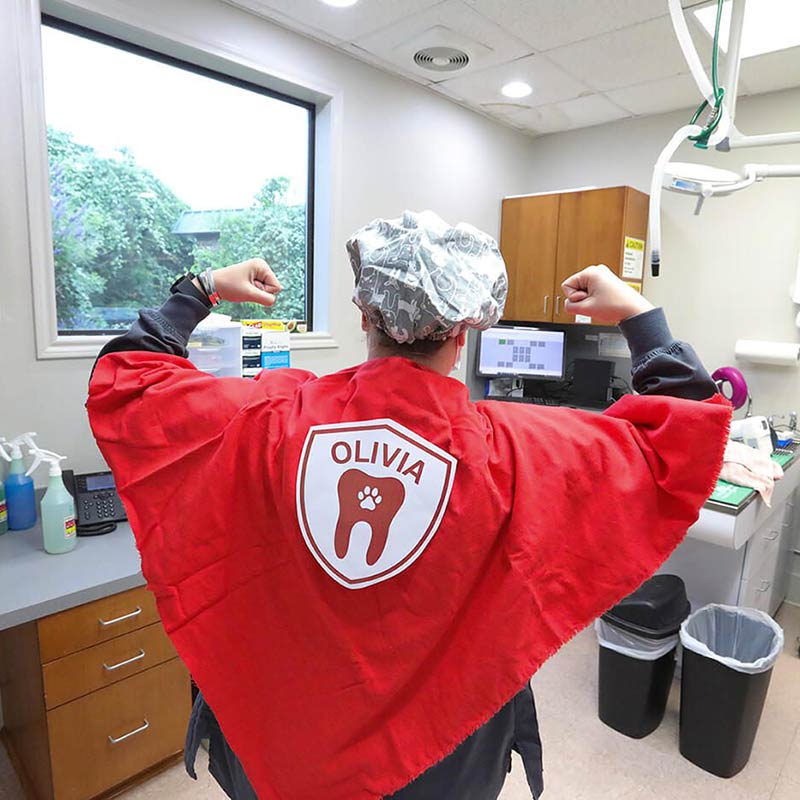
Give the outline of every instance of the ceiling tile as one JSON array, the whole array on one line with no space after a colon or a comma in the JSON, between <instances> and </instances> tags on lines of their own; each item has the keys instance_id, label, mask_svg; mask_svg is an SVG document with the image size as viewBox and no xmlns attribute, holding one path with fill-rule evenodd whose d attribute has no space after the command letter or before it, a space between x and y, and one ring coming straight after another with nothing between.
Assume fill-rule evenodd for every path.
<instances>
[{"instance_id":1,"label":"ceiling tile","mask_svg":"<svg viewBox=\"0 0 800 800\"><path fill-rule=\"evenodd\" d=\"M508 120L514 125L535 133L548 133L600 124L624 118L630 116L604 97L597 94L526 110L508 116Z\"/></svg>"},{"instance_id":2,"label":"ceiling tile","mask_svg":"<svg viewBox=\"0 0 800 800\"><path fill-rule=\"evenodd\" d=\"M605 91L685 73L687 67L673 30L670 18L665 16L575 44L548 51L548 57L578 79L583 80L594 89Z\"/></svg>"},{"instance_id":3,"label":"ceiling tile","mask_svg":"<svg viewBox=\"0 0 800 800\"><path fill-rule=\"evenodd\" d=\"M670 77L606 92L607 97L634 115L643 115L656 114L686 108L696 108L703 99L691 74L670 76Z\"/></svg>"},{"instance_id":4,"label":"ceiling tile","mask_svg":"<svg viewBox=\"0 0 800 800\"><path fill-rule=\"evenodd\" d=\"M497 104L508 104L512 102L501 94L501 87L511 81L523 81L529 83L533 89L532 94L513 103L523 107L533 107L571 99L590 92L586 86L572 78L550 62L543 56L536 55L526 57L470 74L449 79L439 83L443 90L448 94L476 105Z\"/></svg>"},{"instance_id":5,"label":"ceiling tile","mask_svg":"<svg viewBox=\"0 0 800 800\"><path fill-rule=\"evenodd\" d=\"M381 69L384 71L394 75L398 75L424 85L429 85L428 79L410 70L393 63L389 63L373 53L362 48L355 44L347 43L339 43L337 47L364 62Z\"/></svg>"},{"instance_id":6,"label":"ceiling tile","mask_svg":"<svg viewBox=\"0 0 800 800\"><path fill-rule=\"evenodd\" d=\"M590 38L663 15L666 9L666 0L562 0L465 0L474 8L539 51L543 51Z\"/></svg>"},{"instance_id":7,"label":"ceiling tile","mask_svg":"<svg viewBox=\"0 0 800 800\"><path fill-rule=\"evenodd\" d=\"M529 54L529 47L475 11L461 0L446 0L416 15L406 15L397 23L366 37L358 38L355 42L358 46L373 53L385 61L415 73L429 80L438 82L451 77L454 73L432 71L417 66L413 61L413 54L422 47L443 45L457 47L466 51L470 57L470 64L457 72L460 76Z\"/></svg>"},{"instance_id":8,"label":"ceiling tile","mask_svg":"<svg viewBox=\"0 0 800 800\"><path fill-rule=\"evenodd\" d=\"M800 86L800 47L792 48L749 58L742 61L741 66L741 79L746 85L750 92L765 92L772 91Z\"/></svg>"},{"instance_id":9,"label":"ceiling tile","mask_svg":"<svg viewBox=\"0 0 800 800\"><path fill-rule=\"evenodd\" d=\"M317 0L223 0L228 3L265 17L291 26L329 41L353 41L367 34L392 24L427 8L440 0L371 0L343 8L331 7ZM297 22L296 26L291 25L292 21Z\"/></svg>"}]
</instances>

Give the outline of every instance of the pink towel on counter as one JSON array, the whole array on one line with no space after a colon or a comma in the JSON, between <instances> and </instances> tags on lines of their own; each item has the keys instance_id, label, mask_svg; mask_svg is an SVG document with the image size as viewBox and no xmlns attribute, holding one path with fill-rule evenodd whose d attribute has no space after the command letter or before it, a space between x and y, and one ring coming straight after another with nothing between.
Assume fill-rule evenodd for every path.
<instances>
[{"instance_id":1,"label":"pink towel on counter","mask_svg":"<svg viewBox=\"0 0 800 800\"><path fill-rule=\"evenodd\" d=\"M729 441L726 447L720 477L728 482L757 490L769 508L771 505L771 498L774 488L775 481L783 477L783 471L780 465L763 452L739 442Z\"/></svg>"}]
</instances>

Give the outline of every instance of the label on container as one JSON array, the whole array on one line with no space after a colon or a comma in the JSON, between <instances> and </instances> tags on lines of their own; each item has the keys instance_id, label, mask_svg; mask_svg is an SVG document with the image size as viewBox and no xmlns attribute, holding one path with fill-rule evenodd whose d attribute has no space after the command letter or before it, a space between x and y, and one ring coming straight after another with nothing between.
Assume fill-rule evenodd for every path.
<instances>
[{"instance_id":1,"label":"label on container","mask_svg":"<svg viewBox=\"0 0 800 800\"><path fill-rule=\"evenodd\" d=\"M65 540L75 539L77 532L76 520L73 514L64 519L64 536Z\"/></svg>"},{"instance_id":2,"label":"label on container","mask_svg":"<svg viewBox=\"0 0 800 800\"><path fill-rule=\"evenodd\" d=\"M0 503L0 524L6 523L8 518L7 504L5 500L1 500Z\"/></svg>"},{"instance_id":3,"label":"label on container","mask_svg":"<svg viewBox=\"0 0 800 800\"><path fill-rule=\"evenodd\" d=\"M581 324L592 324L592 317L590 316L577 314L575 317L575 322Z\"/></svg>"},{"instance_id":4,"label":"label on container","mask_svg":"<svg viewBox=\"0 0 800 800\"><path fill-rule=\"evenodd\" d=\"M636 291L637 293L642 294L642 283L639 281L634 281L626 280L625 283Z\"/></svg>"},{"instance_id":5,"label":"label on container","mask_svg":"<svg viewBox=\"0 0 800 800\"><path fill-rule=\"evenodd\" d=\"M643 275L643 269L645 246L644 240L626 236L624 239L624 253L622 267L622 279L627 278L637 280L641 280Z\"/></svg>"}]
</instances>

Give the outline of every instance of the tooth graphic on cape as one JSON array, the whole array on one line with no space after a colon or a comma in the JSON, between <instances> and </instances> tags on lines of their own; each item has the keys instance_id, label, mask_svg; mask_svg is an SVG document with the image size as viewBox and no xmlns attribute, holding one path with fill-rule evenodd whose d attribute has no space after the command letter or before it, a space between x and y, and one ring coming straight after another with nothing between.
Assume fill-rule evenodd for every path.
<instances>
[{"instance_id":1,"label":"tooth graphic on cape","mask_svg":"<svg viewBox=\"0 0 800 800\"><path fill-rule=\"evenodd\" d=\"M335 550L338 558L344 558L348 552L353 527L359 522L366 522L371 528L371 537L366 556L366 563L371 566L376 563L383 553L386 545L391 524L403 504L405 497L405 489L403 483L395 478L377 478L357 469L349 469L342 474L338 483L339 515L335 531Z\"/></svg>"}]
</instances>

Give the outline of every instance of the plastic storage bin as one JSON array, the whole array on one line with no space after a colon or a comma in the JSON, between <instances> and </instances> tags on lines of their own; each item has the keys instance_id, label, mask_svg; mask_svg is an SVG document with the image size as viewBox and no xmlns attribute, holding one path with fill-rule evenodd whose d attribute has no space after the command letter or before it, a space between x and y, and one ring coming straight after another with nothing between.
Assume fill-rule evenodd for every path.
<instances>
[{"instance_id":1,"label":"plastic storage bin","mask_svg":"<svg viewBox=\"0 0 800 800\"><path fill-rule=\"evenodd\" d=\"M675 575L657 575L644 583L637 591L627 597L595 623L600 647L599 657L598 712L601 721L621 733L634 738L643 738L654 731L663 719L675 668L675 654L680 626L690 610L683 581Z\"/></svg>"},{"instance_id":2,"label":"plastic storage bin","mask_svg":"<svg viewBox=\"0 0 800 800\"><path fill-rule=\"evenodd\" d=\"M723 778L729 778L741 771L748 762L758 727L774 664L783 648L784 638L781 627L763 611L713 604L699 610L686 620L679 634L683 645L683 664L680 721L680 751L683 756L706 771Z\"/></svg>"},{"instance_id":3,"label":"plastic storage bin","mask_svg":"<svg viewBox=\"0 0 800 800\"><path fill-rule=\"evenodd\" d=\"M232 321L227 315L211 314L197 326L189 340L188 347L189 358L199 369L219 377L242 377L242 346L241 323Z\"/></svg>"}]
</instances>

